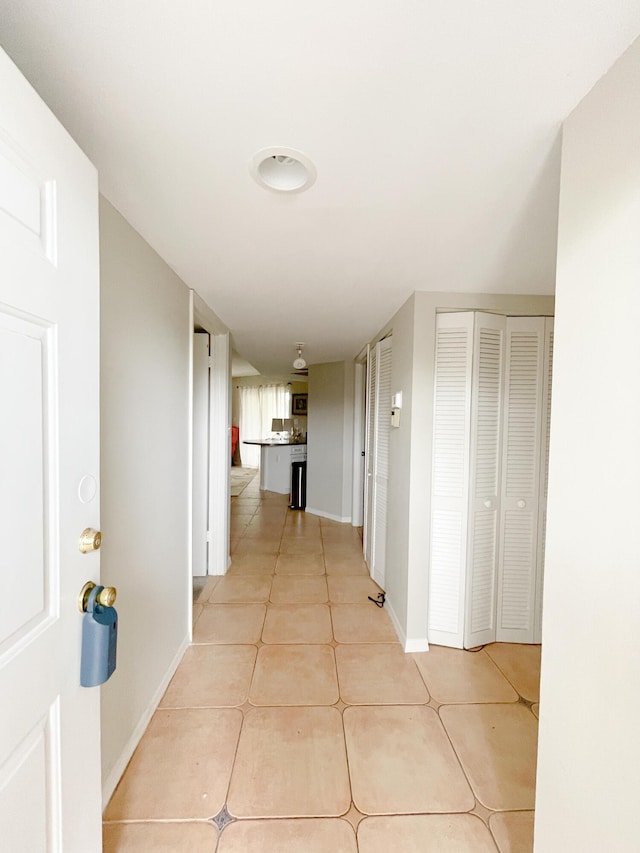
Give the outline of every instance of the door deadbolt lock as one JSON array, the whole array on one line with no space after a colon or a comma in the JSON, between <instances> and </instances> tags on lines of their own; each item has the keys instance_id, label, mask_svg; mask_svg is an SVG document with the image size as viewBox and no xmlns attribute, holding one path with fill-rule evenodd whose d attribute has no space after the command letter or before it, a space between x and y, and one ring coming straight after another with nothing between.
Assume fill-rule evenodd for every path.
<instances>
[{"instance_id":1,"label":"door deadbolt lock","mask_svg":"<svg viewBox=\"0 0 640 853\"><path fill-rule=\"evenodd\" d=\"M103 587L96 596L96 602L104 607L112 607L116 601L117 591L115 587ZM88 581L83 587L78 597L78 608L80 612L87 612L87 607L90 595L92 591L96 586L95 582Z\"/></svg>"},{"instance_id":2,"label":"door deadbolt lock","mask_svg":"<svg viewBox=\"0 0 640 853\"><path fill-rule=\"evenodd\" d=\"M101 545L101 532L97 531L92 528L86 528L82 533L79 542L79 548L80 552L85 553L98 550Z\"/></svg>"}]
</instances>

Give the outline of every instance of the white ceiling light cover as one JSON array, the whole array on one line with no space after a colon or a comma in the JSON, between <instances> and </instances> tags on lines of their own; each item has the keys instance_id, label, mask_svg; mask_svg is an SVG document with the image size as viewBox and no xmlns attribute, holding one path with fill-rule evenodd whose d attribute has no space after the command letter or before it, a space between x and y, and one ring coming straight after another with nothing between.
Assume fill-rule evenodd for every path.
<instances>
[{"instance_id":1,"label":"white ceiling light cover","mask_svg":"<svg viewBox=\"0 0 640 853\"><path fill-rule=\"evenodd\" d=\"M296 149L281 147L265 148L257 152L250 161L249 170L256 181L266 188L280 192L286 192L293 193L305 190L312 186L316 179L317 174L314 164L306 155Z\"/></svg>"},{"instance_id":2,"label":"white ceiling light cover","mask_svg":"<svg viewBox=\"0 0 640 853\"><path fill-rule=\"evenodd\" d=\"M306 368L307 364L302 355L302 350L304 346L304 343L296 343L297 353L297 358L293 362L293 368L300 370Z\"/></svg>"}]
</instances>

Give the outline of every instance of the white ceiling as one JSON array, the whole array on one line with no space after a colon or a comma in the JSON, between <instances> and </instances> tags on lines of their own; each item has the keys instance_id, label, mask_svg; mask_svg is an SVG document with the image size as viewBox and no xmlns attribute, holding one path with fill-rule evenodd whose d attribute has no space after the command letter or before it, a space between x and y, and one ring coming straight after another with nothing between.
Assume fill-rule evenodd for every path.
<instances>
[{"instance_id":1,"label":"white ceiling","mask_svg":"<svg viewBox=\"0 0 640 853\"><path fill-rule=\"evenodd\" d=\"M561 121L640 32L640 0L327 0L313 4L297 0L54 0L0 0L0 42L100 170L101 191L190 286L195 288L232 331L237 352L265 373L288 373L297 341L306 341L305 358L310 364L353 357L414 290L552 293L554 282ZM262 188L249 176L248 164L255 151L276 144L304 151L317 166L318 180L307 192L284 196Z\"/></svg>"}]
</instances>

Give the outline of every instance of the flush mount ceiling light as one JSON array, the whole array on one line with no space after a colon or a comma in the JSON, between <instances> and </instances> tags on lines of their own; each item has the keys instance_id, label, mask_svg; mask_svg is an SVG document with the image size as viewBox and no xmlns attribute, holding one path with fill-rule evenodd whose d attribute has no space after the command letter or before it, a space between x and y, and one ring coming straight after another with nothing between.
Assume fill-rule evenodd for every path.
<instances>
[{"instance_id":1,"label":"flush mount ceiling light","mask_svg":"<svg viewBox=\"0 0 640 853\"><path fill-rule=\"evenodd\" d=\"M307 189L315 182L317 174L315 167L311 160L301 152L291 148L279 147L270 147L257 152L250 161L249 168L251 174L258 183L267 188L279 192L296 193Z\"/></svg>"},{"instance_id":2,"label":"flush mount ceiling light","mask_svg":"<svg viewBox=\"0 0 640 853\"><path fill-rule=\"evenodd\" d=\"M303 370L307 365L306 361L302 357L302 350L305 344L303 343L296 343L297 353L297 358L293 362L293 367L297 370Z\"/></svg>"}]
</instances>

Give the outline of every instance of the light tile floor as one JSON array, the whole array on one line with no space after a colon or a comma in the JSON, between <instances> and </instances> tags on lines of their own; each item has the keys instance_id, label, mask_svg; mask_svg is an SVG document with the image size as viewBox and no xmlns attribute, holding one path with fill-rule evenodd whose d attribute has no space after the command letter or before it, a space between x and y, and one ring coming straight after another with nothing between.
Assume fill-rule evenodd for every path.
<instances>
[{"instance_id":1,"label":"light tile floor","mask_svg":"<svg viewBox=\"0 0 640 853\"><path fill-rule=\"evenodd\" d=\"M419 853L525 853L532 850L540 647L496 644L474 653L435 647L425 654L404 655L386 611L367 600L380 591L369 578L358 532L351 527L287 509L287 497L259 491L257 477L232 503L232 565L225 579L209 578L194 607L194 644L189 648L104 814L104 852L111 853Z\"/></svg>"}]
</instances>

